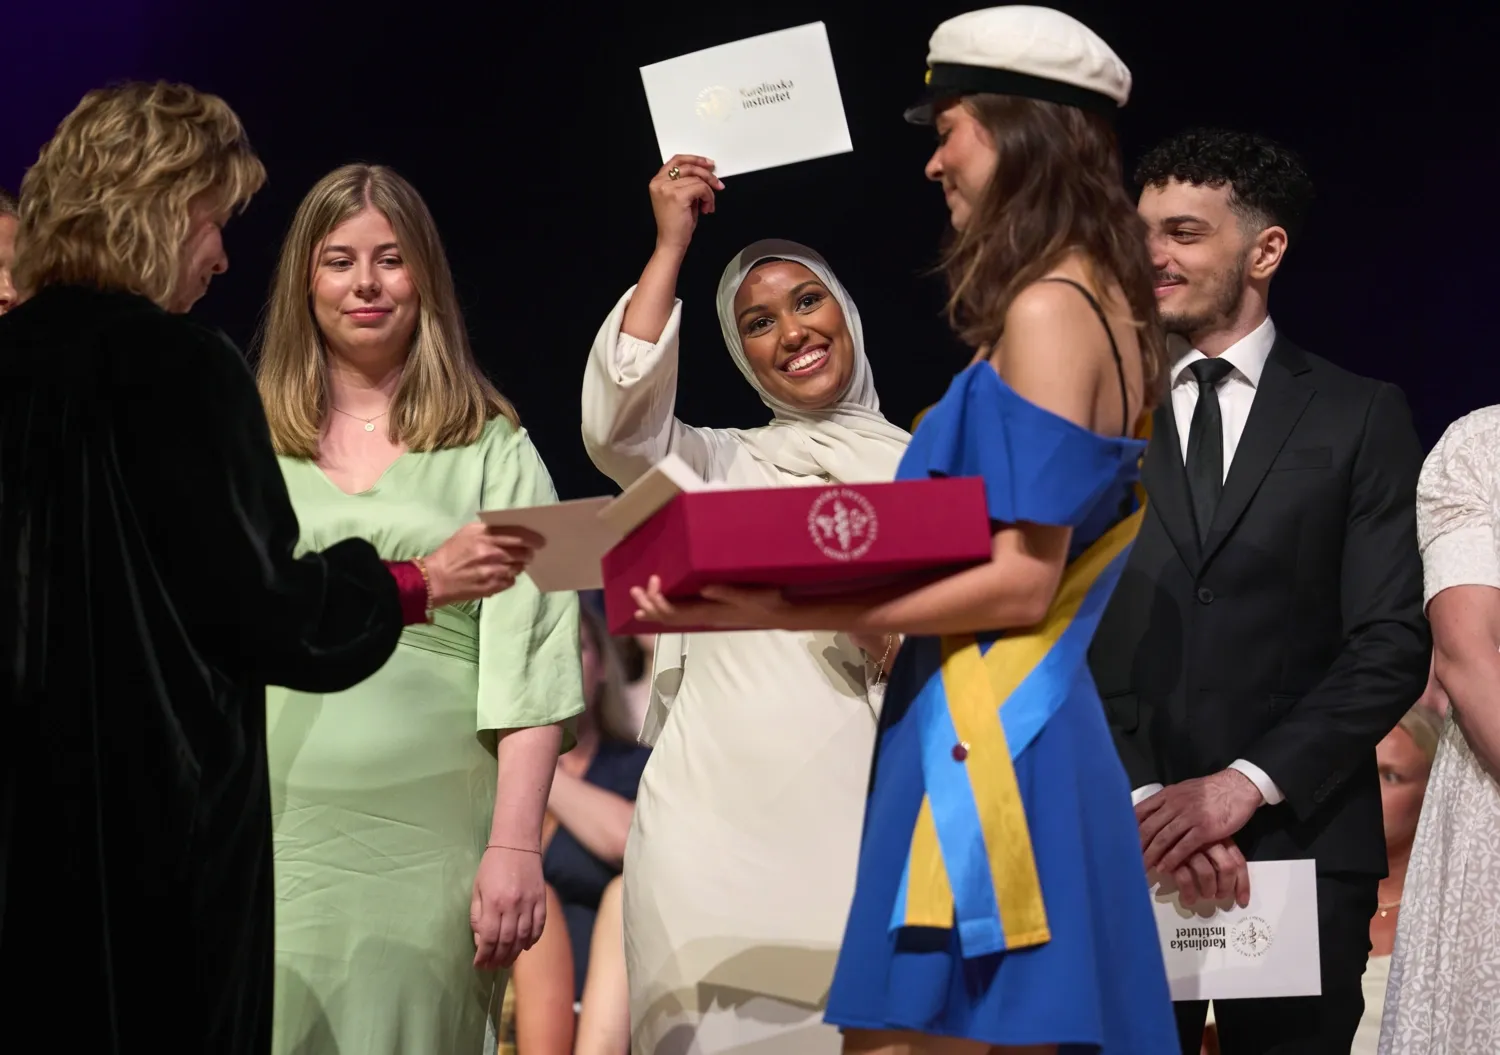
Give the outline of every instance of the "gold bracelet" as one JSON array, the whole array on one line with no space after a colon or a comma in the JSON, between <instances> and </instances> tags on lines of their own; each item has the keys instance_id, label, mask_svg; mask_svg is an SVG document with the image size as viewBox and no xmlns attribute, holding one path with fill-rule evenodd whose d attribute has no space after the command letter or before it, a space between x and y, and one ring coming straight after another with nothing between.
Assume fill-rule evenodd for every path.
<instances>
[{"instance_id":1,"label":"gold bracelet","mask_svg":"<svg viewBox=\"0 0 1500 1055\"><path fill-rule=\"evenodd\" d=\"M425 590L424 607L427 622L431 623L433 614L431 583L424 557L415 557L411 561L418 569L423 581Z\"/></svg>"},{"instance_id":2,"label":"gold bracelet","mask_svg":"<svg viewBox=\"0 0 1500 1055\"><path fill-rule=\"evenodd\" d=\"M538 849L536 850L525 848L517 847L501 844L488 843L485 849L498 849L509 850L515 852L523 852L535 854L540 856L542 852Z\"/></svg>"}]
</instances>

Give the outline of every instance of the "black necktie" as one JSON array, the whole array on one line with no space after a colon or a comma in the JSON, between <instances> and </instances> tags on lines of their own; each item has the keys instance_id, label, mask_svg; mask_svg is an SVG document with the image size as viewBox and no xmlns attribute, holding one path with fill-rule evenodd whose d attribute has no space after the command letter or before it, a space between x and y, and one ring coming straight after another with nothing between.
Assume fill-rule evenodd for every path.
<instances>
[{"instance_id":1,"label":"black necktie","mask_svg":"<svg viewBox=\"0 0 1500 1055\"><path fill-rule=\"evenodd\" d=\"M1190 364L1189 368L1198 383L1199 395L1191 420L1186 461L1186 468L1200 542L1206 542L1223 486L1224 474L1223 423L1217 388L1233 369L1231 363L1215 358L1204 358Z\"/></svg>"}]
</instances>

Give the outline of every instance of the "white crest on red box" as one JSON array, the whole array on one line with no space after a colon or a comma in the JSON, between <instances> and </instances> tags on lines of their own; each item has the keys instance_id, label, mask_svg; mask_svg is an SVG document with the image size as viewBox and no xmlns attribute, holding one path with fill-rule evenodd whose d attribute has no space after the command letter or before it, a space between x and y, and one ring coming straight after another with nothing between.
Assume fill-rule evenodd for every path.
<instances>
[{"instance_id":1,"label":"white crest on red box","mask_svg":"<svg viewBox=\"0 0 1500 1055\"><path fill-rule=\"evenodd\" d=\"M860 493L845 488L823 491L812 504L807 519L809 534L820 552L831 559L845 561L860 559L866 554L877 537L878 519L873 505Z\"/></svg>"}]
</instances>

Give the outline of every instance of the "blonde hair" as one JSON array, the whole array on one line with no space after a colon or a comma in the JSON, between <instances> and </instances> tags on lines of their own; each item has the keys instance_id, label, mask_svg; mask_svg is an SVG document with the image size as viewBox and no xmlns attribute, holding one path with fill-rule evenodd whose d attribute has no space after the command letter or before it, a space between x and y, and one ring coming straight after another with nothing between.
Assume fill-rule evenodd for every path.
<instances>
[{"instance_id":1,"label":"blonde hair","mask_svg":"<svg viewBox=\"0 0 1500 1055\"><path fill-rule=\"evenodd\" d=\"M1399 721L1398 727L1405 730L1424 755L1429 764L1433 762L1441 736L1443 720L1432 708L1425 704L1420 703L1411 707Z\"/></svg>"},{"instance_id":2,"label":"blonde hair","mask_svg":"<svg viewBox=\"0 0 1500 1055\"><path fill-rule=\"evenodd\" d=\"M284 241L259 342L257 381L277 453L315 459L323 423L329 411L328 352L312 311L311 288L317 250L332 231L367 208L377 209L390 223L421 301L411 349L389 411L389 437L416 452L470 445L479 439L488 421L499 415L519 426L517 412L480 370L470 347L447 259L434 221L423 199L405 179L385 166L352 163L327 174L303 198Z\"/></svg>"},{"instance_id":3,"label":"blonde hair","mask_svg":"<svg viewBox=\"0 0 1500 1055\"><path fill-rule=\"evenodd\" d=\"M206 203L216 211L242 209L265 182L265 169L251 147L238 117L222 99L183 84L131 83L89 92L60 125L22 181L15 281L28 294L52 284L79 284L138 293L165 307L175 295L182 252L191 227L193 205Z\"/></svg>"}]
</instances>

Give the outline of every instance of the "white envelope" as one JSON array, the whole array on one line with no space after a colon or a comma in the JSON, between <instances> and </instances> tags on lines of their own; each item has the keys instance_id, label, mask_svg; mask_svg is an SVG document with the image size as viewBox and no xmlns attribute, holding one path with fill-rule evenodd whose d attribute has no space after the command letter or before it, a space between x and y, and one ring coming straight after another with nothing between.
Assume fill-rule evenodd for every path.
<instances>
[{"instance_id":1,"label":"white envelope","mask_svg":"<svg viewBox=\"0 0 1500 1055\"><path fill-rule=\"evenodd\" d=\"M1315 996L1321 993L1315 866L1312 860L1250 862L1251 902L1246 909L1225 902L1184 907L1169 881L1164 887L1153 875L1152 898L1173 1001Z\"/></svg>"},{"instance_id":2,"label":"white envelope","mask_svg":"<svg viewBox=\"0 0 1500 1055\"><path fill-rule=\"evenodd\" d=\"M670 453L628 487L621 496L572 500L545 506L481 511L478 516L485 523L495 527L520 526L540 535L546 544L538 550L527 572L540 592L577 591L603 588L601 559L615 545L678 494L710 487L678 456Z\"/></svg>"},{"instance_id":3,"label":"white envelope","mask_svg":"<svg viewBox=\"0 0 1500 1055\"><path fill-rule=\"evenodd\" d=\"M852 146L825 27L819 22L721 45L640 68L663 163L678 152L713 158L719 178L852 151Z\"/></svg>"}]
</instances>

